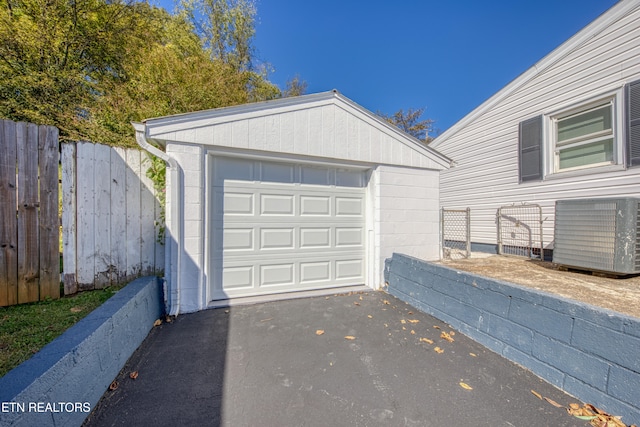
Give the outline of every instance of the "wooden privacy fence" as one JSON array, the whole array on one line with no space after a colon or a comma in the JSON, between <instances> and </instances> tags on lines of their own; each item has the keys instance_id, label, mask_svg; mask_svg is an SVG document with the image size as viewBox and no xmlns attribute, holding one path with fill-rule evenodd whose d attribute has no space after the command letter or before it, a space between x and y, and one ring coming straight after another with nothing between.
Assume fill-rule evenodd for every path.
<instances>
[{"instance_id":1,"label":"wooden privacy fence","mask_svg":"<svg viewBox=\"0 0 640 427\"><path fill-rule=\"evenodd\" d=\"M0 120L0 306L4 306L37 301L48 297L56 299L60 297L59 263L58 168L59 162L58 131L55 127Z\"/></svg>"},{"instance_id":2,"label":"wooden privacy fence","mask_svg":"<svg viewBox=\"0 0 640 427\"><path fill-rule=\"evenodd\" d=\"M153 183L145 176L150 161L145 153L135 150L89 143L65 143L61 146L63 206L62 218L63 234L63 277L65 294L75 293L79 290L98 289L114 284L121 284L141 275L158 274L164 269L164 246L158 243L155 219L159 217L160 206L154 193Z\"/></svg>"}]
</instances>

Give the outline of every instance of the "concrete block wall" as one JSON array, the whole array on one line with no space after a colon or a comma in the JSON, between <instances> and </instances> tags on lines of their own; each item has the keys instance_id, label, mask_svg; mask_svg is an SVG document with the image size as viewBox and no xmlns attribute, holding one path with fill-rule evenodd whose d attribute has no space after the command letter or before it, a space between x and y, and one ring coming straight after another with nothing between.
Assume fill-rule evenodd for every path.
<instances>
[{"instance_id":1,"label":"concrete block wall","mask_svg":"<svg viewBox=\"0 0 640 427\"><path fill-rule=\"evenodd\" d=\"M404 255L395 253L386 266L386 274L390 293L421 310L448 323L454 328L496 352L530 370L537 375L584 402L592 404L614 415L622 416L625 424L640 424L640 320L611 311L520 286L451 269Z\"/></svg>"},{"instance_id":2,"label":"concrete block wall","mask_svg":"<svg viewBox=\"0 0 640 427\"><path fill-rule=\"evenodd\" d=\"M375 217L376 227L379 231L379 237L381 264L395 252L400 252L424 259L439 259L439 188L438 171L388 166L379 166L377 171L378 177L376 192L377 199Z\"/></svg>"},{"instance_id":3,"label":"concrete block wall","mask_svg":"<svg viewBox=\"0 0 640 427\"><path fill-rule=\"evenodd\" d=\"M154 323L163 314L163 300L160 280L156 277L143 277L132 282L118 292L101 306L66 331L30 359L0 378L0 426L80 426L132 354L147 336Z\"/></svg>"}]
</instances>

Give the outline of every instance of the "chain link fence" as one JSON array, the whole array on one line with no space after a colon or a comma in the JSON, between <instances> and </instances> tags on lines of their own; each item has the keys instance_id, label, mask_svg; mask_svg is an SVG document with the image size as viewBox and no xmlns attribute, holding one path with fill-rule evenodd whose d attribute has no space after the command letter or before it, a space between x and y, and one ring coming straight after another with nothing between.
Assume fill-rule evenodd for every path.
<instances>
[{"instance_id":1,"label":"chain link fence","mask_svg":"<svg viewBox=\"0 0 640 427\"><path fill-rule=\"evenodd\" d=\"M443 259L453 259L470 258L470 209L457 210L441 208L441 234L443 253Z\"/></svg>"},{"instance_id":2,"label":"chain link fence","mask_svg":"<svg viewBox=\"0 0 640 427\"><path fill-rule=\"evenodd\" d=\"M544 259L543 235L542 222L542 207L536 204L522 204L500 207L497 214L498 232L498 253L501 255L508 255L526 257L531 258Z\"/></svg>"}]
</instances>

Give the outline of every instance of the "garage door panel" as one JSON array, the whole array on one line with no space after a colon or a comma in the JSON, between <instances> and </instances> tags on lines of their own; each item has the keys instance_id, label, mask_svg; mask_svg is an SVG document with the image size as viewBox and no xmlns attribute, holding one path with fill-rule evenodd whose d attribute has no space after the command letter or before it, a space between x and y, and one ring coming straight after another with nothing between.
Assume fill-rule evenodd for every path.
<instances>
[{"instance_id":1,"label":"garage door panel","mask_svg":"<svg viewBox=\"0 0 640 427\"><path fill-rule=\"evenodd\" d=\"M362 216L364 212L364 201L362 197L358 198L336 197L335 203L336 207L336 216Z\"/></svg>"},{"instance_id":2,"label":"garage door panel","mask_svg":"<svg viewBox=\"0 0 640 427\"><path fill-rule=\"evenodd\" d=\"M254 214L254 194L240 193L229 193L224 193L224 196L217 199L222 199L222 203L218 206L219 210L216 212L221 212L225 215L241 215L245 216Z\"/></svg>"},{"instance_id":3,"label":"garage door panel","mask_svg":"<svg viewBox=\"0 0 640 427\"><path fill-rule=\"evenodd\" d=\"M362 259L353 259L351 260L342 260L336 261L336 279L340 280L363 277L364 272L364 263Z\"/></svg>"},{"instance_id":4,"label":"garage door panel","mask_svg":"<svg viewBox=\"0 0 640 427\"><path fill-rule=\"evenodd\" d=\"M243 265L245 266L227 267L223 268L222 279L226 290L233 290L252 289L254 281L254 265Z\"/></svg>"},{"instance_id":5,"label":"garage door panel","mask_svg":"<svg viewBox=\"0 0 640 427\"><path fill-rule=\"evenodd\" d=\"M302 195L300 198L300 216L329 216L331 213L331 196L315 196Z\"/></svg>"},{"instance_id":6,"label":"garage door panel","mask_svg":"<svg viewBox=\"0 0 640 427\"><path fill-rule=\"evenodd\" d=\"M222 244L222 249L230 251L236 251L247 250L251 251L255 249L254 240L254 232L253 228L249 228L245 229L226 229L222 230L223 239Z\"/></svg>"},{"instance_id":7,"label":"garage door panel","mask_svg":"<svg viewBox=\"0 0 640 427\"><path fill-rule=\"evenodd\" d=\"M300 227L300 249L309 248L331 248L331 231L330 227L319 227L315 228L305 227Z\"/></svg>"},{"instance_id":8,"label":"garage door panel","mask_svg":"<svg viewBox=\"0 0 640 427\"><path fill-rule=\"evenodd\" d=\"M280 228L276 229L270 228L262 228L260 231L260 249L294 249L294 228Z\"/></svg>"},{"instance_id":9,"label":"garage door panel","mask_svg":"<svg viewBox=\"0 0 640 427\"><path fill-rule=\"evenodd\" d=\"M352 246L350 247L356 246L360 247L364 245L364 235L363 228L359 227L336 227L335 230L335 246L337 247Z\"/></svg>"},{"instance_id":10,"label":"garage door panel","mask_svg":"<svg viewBox=\"0 0 640 427\"><path fill-rule=\"evenodd\" d=\"M210 233L212 239L211 270L212 299L218 299L363 284L364 280L365 238L364 225L365 211L364 174L359 171L340 170L329 167L317 167L255 161L241 161L228 164L219 160L213 165L219 169L214 175L212 202L213 204ZM227 180L226 173L233 178Z\"/></svg>"},{"instance_id":11,"label":"garage door panel","mask_svg":"<svg viewBox=\"0 0 640 427\"><path fill-rule=\"evenodd\" d=\"M270 163L263 163L261 165L261 175L260 180L264 182L274 182L280 184L290 184L295 182L295 166L290 164Z\"/></svg>"},{"instance_id":12,"label":"garage door panel","mask_svg":"<svg viewBox=\"0 0 640 427\"><path fill-rule=\"evenodd\" d=\"M293 216L295 213L295 197L291 195L261 194L260 201L260 211L261 215L284 215Z\"/></svg>"},{"instance_id":13,"label":"garage door panel","mask_svg":"<svg viewBox=\"0 0 640 427\"><path fill-rule=\"evenodd\" d=\"M230 180L253 181L255 177L254 169L255 165L253 161L247 161L249 160L227 158L229 159L215 159L214 170L215 177L218 182L222 182Z\"/></svg>"},{"instance_id":14,"label":"garage door panel","mask_svg":"<svg viewBox=\"0 0 640 427\"><path fill-rule=\"evenodd\" d=\"M300 263L300 283L303 284L313 282L323 281L328 282L331 278L331 262L327 261L323 261L321 262L306 262Z\"/></svg>"},{"instance_id":15,"label":"garage door panel","mask_svg":"<svg viewBox=\"0 0 640 427\"><path fill-rule=\"evenodd\" d=\"M260 266L260 277L259 281L260 287L295 285L294 276L295 267L294 263L285 263L287 264L265 265Z\"/></svg>"}]
</instances>

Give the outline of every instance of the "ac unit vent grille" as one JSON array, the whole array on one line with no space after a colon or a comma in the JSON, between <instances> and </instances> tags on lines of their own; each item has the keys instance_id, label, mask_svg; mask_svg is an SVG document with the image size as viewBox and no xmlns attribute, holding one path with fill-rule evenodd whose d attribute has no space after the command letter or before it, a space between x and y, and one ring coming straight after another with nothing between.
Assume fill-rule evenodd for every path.
<instances>
[{"instance_id":1,"label":"ac unit vent grille","mask_svg":"<svg viewBox=\"0 0 640 427\"><path fill-rule=\"evenodd\" d=\"M565 265L591 270L605 271L623 274L640 273L640 203L638 199L623 198L617 199L560 200L556 202L555 223L554 262Z\"/></svg>"}]
</instances>

